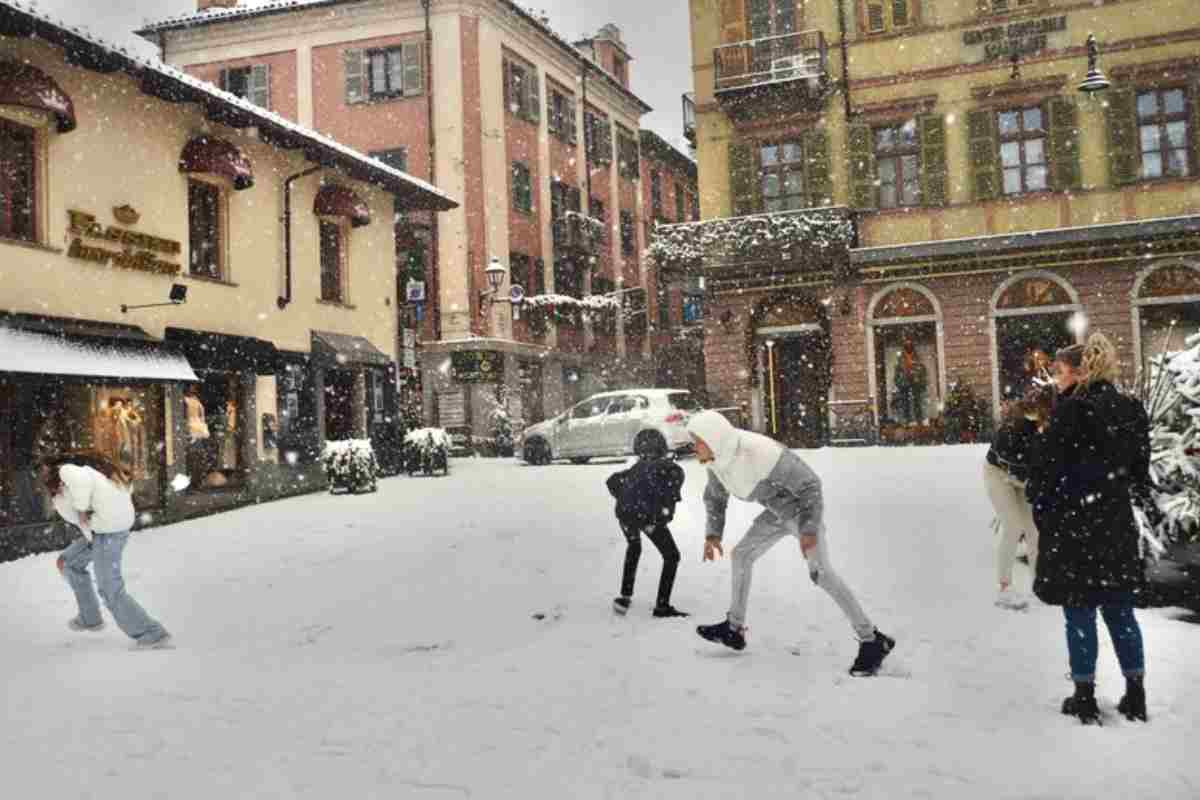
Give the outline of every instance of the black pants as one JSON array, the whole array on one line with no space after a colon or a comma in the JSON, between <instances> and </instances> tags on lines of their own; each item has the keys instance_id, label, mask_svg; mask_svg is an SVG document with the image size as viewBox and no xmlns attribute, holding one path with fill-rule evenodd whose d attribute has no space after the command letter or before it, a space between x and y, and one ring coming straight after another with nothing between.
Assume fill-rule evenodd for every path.
<instances>
[{"instance_id":1,"label":"black pants","mask_svg":"<svg viewBox=\"0 0 1200 800\"><path fill-rule=\"evenodd\" d=\"M663 565L658 588L657 605L668 605L680 559L680 553L671 533L666 524L659 524L643 531L662 555ZM620 592L623 597L632 597L638 563L642 552L641 537L642 529L621 523L621 529L627 541L627 546Z\"/></svg>"}]
</instances>

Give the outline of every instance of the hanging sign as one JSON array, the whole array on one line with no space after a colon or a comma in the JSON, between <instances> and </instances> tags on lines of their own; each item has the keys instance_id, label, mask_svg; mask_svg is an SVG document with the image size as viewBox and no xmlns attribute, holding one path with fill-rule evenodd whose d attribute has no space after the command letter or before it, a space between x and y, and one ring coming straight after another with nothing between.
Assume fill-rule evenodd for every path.
<instances>
[{"instance_id":1,"label":"hanging sign","mask_svg":"<svg viewBox=\"0 0 1200 800\"><path fill-rule=\"evenodd\" d=\"M1021 56L1037 53L1047 49L1049 35L1067 30L1067 16L1060 16L1012 22L1006 25L1000 25L964 31L963 42L966 47L982 46L983 50L981 61L985 63L1010 58L1014 53Z\"/></svg>"},{"instance_id":2,"label":"hanging sign","mask_svg":"<svg viewBox=\"0 0 1200 800\"><path fill-rule=\"evenodd\" d=\"M412 303L422 303L426 301L425 285L425 281L409 280L406 285L406 294L407 302Z\"/></svg>"},{"instance_id":3,"label":"hanging sign","mask_svg":"<svg viewBox=\"0 0 1200 800\"><path fill-rule=\"evenodd\" d=\"M451 354L451 373L454 380L461 383L474 382L491 382L501 379L503 375L503 355L500 351L480 350L455 352Z\"/></svg>"}]
</instances>

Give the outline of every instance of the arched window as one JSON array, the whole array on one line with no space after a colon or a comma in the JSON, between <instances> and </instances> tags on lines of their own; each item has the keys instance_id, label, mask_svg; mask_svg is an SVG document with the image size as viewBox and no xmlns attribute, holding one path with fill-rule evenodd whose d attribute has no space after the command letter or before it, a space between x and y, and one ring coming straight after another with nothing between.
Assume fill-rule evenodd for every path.
<instances>
[{"instance_id":1,"label":"arched window","mask_svg":"<svg viewBox=\"0 0 1200 800\"><path fill-rule=\"evenodd\" d=\"M1082 331L1073 321L1081 308L1077 293L1065 280L1051 272L1036 270L1019 274L1000 284L994 293L991 306L993 367L993 392L994 408L998 411L1002 402L1019 397L1038 382L1049 378L1048 368L1056 351L1079 340Z\"/></svg>"},{"instance_id":2,"label":"arched window","mask_svg":"<svg viewBox=\"0 0 1200 800\"><path fill-rule=\"evenodd\" d=\"M874 296L868 305L867 345L868 361L868 382L871 394L875 399L875 412L881 438L888 440L901 426L922 425L938 416L945 391L944 349L941 310L935 296L924 286L914 283L900 283L886 286Z\"/></svg>"},{"instance_id":3,"label":"arched window","mask_svg":"<svg viewBox=\"0 0 1200 800\"><path fill-rule=\"evenodd\" d=\"M1200 264L1185 262L1154 265L1142 273L1134 284L1133 297L1133 318L1135 351L1139 356L1139 373L1144 373L1151 359L1163 353L1183 349L1188 338L1200 332Z\"/></svg>"}]
</instances>

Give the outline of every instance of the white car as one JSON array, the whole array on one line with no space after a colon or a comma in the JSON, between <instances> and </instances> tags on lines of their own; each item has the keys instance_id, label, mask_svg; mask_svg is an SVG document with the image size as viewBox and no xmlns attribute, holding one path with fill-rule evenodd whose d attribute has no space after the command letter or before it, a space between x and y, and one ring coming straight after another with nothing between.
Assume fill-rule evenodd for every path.
<instances>
[{"instance_id":1,"label":"white car","mask_svg":"<svg viewBox=\"0 0 1200 800\"><path fill-rule=\"evenodd\" d=\"M530 464L541 465L560 459L568 459L575 463L585 463L592 457L632 455L644 440L654 438L661 442L668 452L681 453L692 450L692 442L685 428L691 416L701 410L696 398L689 391L674 389L630 389L593 395L560 415L524 429L518 444L518 456Z\"/></svg>"}]
</instances>

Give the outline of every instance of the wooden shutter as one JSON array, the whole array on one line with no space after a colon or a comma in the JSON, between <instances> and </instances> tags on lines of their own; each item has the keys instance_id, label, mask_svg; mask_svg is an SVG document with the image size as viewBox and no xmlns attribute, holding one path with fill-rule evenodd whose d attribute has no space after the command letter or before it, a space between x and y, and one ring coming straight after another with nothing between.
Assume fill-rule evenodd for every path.
<instances>
[{"instance_id":1,"label":"wooden shutter","mask_svg":"<svg viewBox=\"0 0 1200 800\"><path fill-rule=\"evenodd\" d=\"M270 109L270 76L269 65L255 65L251 68L247 99L262 108Z\"/></svg>"},{"instance_id":2,"label":"wooden shutter","mask_svg":"<svg viewBox=\"0 0 1200 800\"><path fill-rule=\"evenodd\" d=\"M881 1L874 3L867 3L866 8L866 23L868 32L873 33L878 33L885 30L884 6Z\"/></svg>"},{"instance_id":3,"label":"wooden shutter","mask_svg":"<svg viewBox=\"0 0 1200 800\"><path fill-rule=\"evenodd\" d=\"M720 0L721 22L721 44L727 44L745 41L747 37L747 18L745 4L745 0Z\"/></svg>"},{"instance_id":4,"label":"wooden shutter","mask_svg":"<svg viewBox=\"0 0 1200 800\"><path fill-rule=\"evenodd\" d=\"M391 95L402 95L404 86L404 49L402 45L388 50L384 54L387 77L387 92Z\"/></svg>"},{"instance_id":5,"label":"wooden shutter","mask_svg":"<svg viewBox=\"0 0 1200 800\"><path fill-rule=\"evenodd\" d=\"M761 193L758 179L757 158L757 150L754 143L740 140L732 140L729 145L730 188L733 216L742 216L759 212L761 206Z\"/></svg>"},{"instance_id":6,"label":"wooden shutter","mask_svg":"<svg viewBox=\"0 0 1200 800\"><path fill-rule=\"evenodd\" d=\"M403 96L411 96L420 95L424 90L424 44L419 42L403 44Z\"/></svg>"},{"instance_id":7,"label":"wooden shutter","mask_svg":"<svg viewBox=\"0 0 1200 800\"><path fill-rule=\"evenodd\" d=\"M878 207L878 187L876 183L876 167L874 149L874 138L872 129L869 125L853 124L849 126L849 146L851 193L851 206L861 209L874 209Z\"/></svg>"},{"instance_id":8,"label":"wooden shutter","mask_svg":"<svg viewBox=\"0 0 1200 800\"><path fill-rule=\"evenodd\" d=\"M912 20L911 18L908 0L892 0L892 19L893 27L899 28L908 26Z\"/></svg>"},{"instance_id":9,"label":"wooden shutter","mask_svg":"<svg viewBox=\"0 0 1200 800\"><path fill-rule=\"evenodd\" d=\"M833 188L831 174L831 161L828 135L825 130L812 130L803 135L803 154L805 166L805 186L810 198L810 206L817 207L832 204Z\"/></svg>"},{"instance_id":10,"label":"wooden shutter","mask_svg":"<svg viewBox=\"0 0 1200 800\"><path fill-rule=\"evenodd\" d=\"M1189 89L1189 95L1188 100L1191 105L1192 116L1190 121L1192 138L1192 161L1189 174L1193 176L1200 175L1200 77L1191 82Z\"/></svg>"},{"instance_id":11,"label":"wooden shutter","mask_svg":"<svg viewBox=\"0 0 1200 800\"><path fill-rule=\"evenodd\" d=\"M575 187L567 186L566 203L568 209L577 212L581 212L581 190Z\"/></svg>"},{"instance_id":12,"label":"wooden shutter","mask_svg":"<svg viewBox=\"0 0 1200 800\"><path fill-rule=\"evenodd\" d=\"M515 113L514 104L513 81L511 62L507 59L503 59L502 64L503 100L506 113Z\"/></svg>"},{"instance_id":13,"label":"wooden shutter","mask_svg":"<svg viewBox=\"0 0 1200 800\"><path fill-rule=\"evenodd\" d=\"M921 174L922 203L927 206L945 206L948 201L948 178L946 160L946 141L945 120L942 114L930 113L917 116L920 151L919 167Z\"/></svg>"},{"instance_id":14,"label":"wooden shutter","mask_svg":"<svg viewBox=\"0 0 1200 800\"><path fill-rule=\"evenodd\" d=\"M1110 166L1110 181L1115 187L1136 182L1140 176L1140 149L1138 137L1136 102L1136 92L1131 89L1111 89L1106 93L1108 104L1106 115L1108 146L1107 156Z\"/></svg>"},{"instance_id":15,"label":"wooden shutter","mask_svg":"<svg viewBox=\"0 0 1200 800\"><path fill-rule=\"evenodd\" d=\"M343 55L345 79L345 100L347 104L355 104L365 102L370 98L367 83L367 70L364 50L353 49L344 51Z\"/></svg>"},{"instance_id":16,"label":"wooden shutter","mask_svg":"<svg viewBox=\"0 0 1200 800\"><path fill-rule=\"evenodd\" d=\"M969 111L967 115L968 137L968 145L974 200L979 201L994 199L1000 195L1000 183L998 149L998 134L995 112L990 109Z\"/></svg>"},{"instance_id":17,"label":"wooden shutter","mask_svg":"<svg viewBox=\"0 0 1200 800\"><path fill-rule=\"evenodd\" d=\"M577 144L577 130L576 107L573 98L564 96L563 111L564 118L562 121L567 141L571 144Z\"/></svg>"},{"instance_id":18,"label":"wooden shutter","mask_svg":"<svg viewBox=\"0 0 1200 800\"><path fill-rule=\"evenodd\" d=\"M539 75L537 69L532 67L528 67L527 88L528 110L528 119L535 122L541 120L541 107L540 96Z\"/></svg>"},{"instance_id":19,"label":"wooden shutter","mask_svg":"<svg viewBox=\"0 0 1200 800\"><path fill-rule=\"evenodd\" d=\"M1045 109L1048 119L1047 127L1050 163L1050 187L1057 191L1070 191L1080 189L1082 184L1079 145L1079 133L1077 127L1077 110L1074 102L1066 97L1053 97L1046 102Z\"/></svg>"},{"instance_id":20,"label":"wooden shutter","mask_svg":"<svg viewBox=\"0 0 1200 800\"><path fill-rule=\"evenodd\" d=\"M545 261L541 258L535 259L533 273L531 277L532 291L527 291L528 294L540 295L545 294Z\"/></svg>"}]
</instances>

